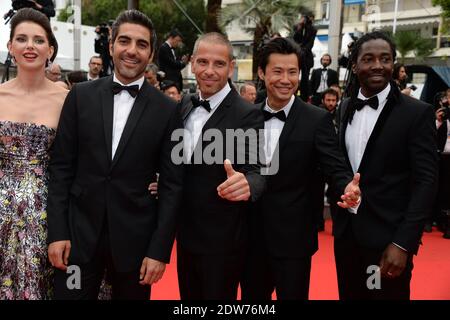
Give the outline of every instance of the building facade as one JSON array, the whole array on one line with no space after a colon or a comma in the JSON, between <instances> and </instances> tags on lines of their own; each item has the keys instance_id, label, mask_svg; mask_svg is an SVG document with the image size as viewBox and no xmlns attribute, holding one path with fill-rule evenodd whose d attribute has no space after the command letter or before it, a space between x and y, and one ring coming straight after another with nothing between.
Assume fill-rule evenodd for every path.
<instances>
[{"instance_id":1,"label":"building facade","mask_svg":"<svg viewBox=\"0 0 450 320\"><path fill-rule=\"evenodd\" d=\"M450 53L450 35L441 33L441 8L432 5L432 0L398 0L398 7L395 13L395 6L396 0L343 0L342 21L342 31L343 37L341 50L343 51L351 37L358 37L367 32L378 29L392 32L394 27L394 17L396 17L395 27L397 31L413 31L425 38L435 41L435 51L423 62L430 65L450 65L448 57ZM225 30L233 45L239 68L237 74L238 79L251 79L251 73L247 72L251 68L253 34L244 32L238 21L233 21ZM306 4L315 14L315 25L318 31L313 50L315 57L315 67L320 66L320 57L323 53L328 52L328 29L330 18L330 3L337 0L315 0L311 1L299 1L299 3ZM237 5L243 0L222 0L222 7ZM415 62L412 53L406 56L405 63L411 63ZM287 36L291 30L278 30L282 35ZM252 25L252 19L243 17L248 25Z\"/></svg>"}]
</instances>

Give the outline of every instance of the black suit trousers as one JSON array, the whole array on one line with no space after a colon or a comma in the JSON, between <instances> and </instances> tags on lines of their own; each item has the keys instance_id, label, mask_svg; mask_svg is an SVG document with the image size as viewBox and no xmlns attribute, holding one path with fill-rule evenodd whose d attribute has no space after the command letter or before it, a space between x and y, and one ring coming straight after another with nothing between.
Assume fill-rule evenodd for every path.
<instances>
[{"instance_id":1,"label":"black suit trousers","mask_svg":"<svg viewBox=\"0 0 450 320\"><path fill-rule=\"evenodd\" d=\"M400 276L394 279L381 278L381 285L379 289L369 289L367 283L369 277L374 274L366 269L372 265L379 265L384 250L377 250L361 247L355 240L350 223L349 223L342 237L334 240L334 248L340 300L410 300L410 282L413 268L412 255L408 257L406 268Z\"/></svg>"},{"instance_id":2,"label":"black suit trousers","mask_svg":"<svg viewBox=\"0 0 450 320\"><path fill-rule=\"evenodd\" d=\"M302 63L301 69L301 73L300 86L299 84L300 90L300 96L303 101L307 102L310 94L309 82L309 78L310 68L303 64Z\"/></svg>"},{"instance_id":3,"label":"black suit trousers","mask_svg":"<svg viewBox=\"0 0 450 320\"><path fill-rule=\"evenodd\" d=\"M246 259L245 268L241 282L242 300L270 300L274 289L276 290L277 300L308 300L309 293L311 262L311 256L300 258L280 258L272 257L263 249L257 249L253 248L250 252Z\"/></svg>"},{"instance_id":4,"label":"black suit trousers","mask_svg":"<svg viewBox=\"0 0 450 320\"><path fill-rule=\"evenodd\" d=\"M230 255L216 254L218 255L210 255L196 254L184 249L178 243L177 248L177 268L180 296L182 300L236 300L239 282L242 272L244 258L243 257L244 250Z\"/></svg>"},{"instance_id":5,"label":"black suit trousers","mask_svg":"<svg viewBox=\"0 0 450 320\"><path fill-rule=\"evenodd\" d=\"M108 232L106 226L103 229L97 251L92 260L85 264L79 265L81 273L81 289L69 289L67 283L71 275L59 269L55 269L54 286L55 300L96 300L99 294L100 286L106 272L107 282L111 283L112 287L112 300L150 300L151 286L146 285L144 286L139 284L140 270L136 270L131 272L117 272L114 267L110 249ZM69 265L77 263L69 261Z\"/></svg>"}]
</instances>

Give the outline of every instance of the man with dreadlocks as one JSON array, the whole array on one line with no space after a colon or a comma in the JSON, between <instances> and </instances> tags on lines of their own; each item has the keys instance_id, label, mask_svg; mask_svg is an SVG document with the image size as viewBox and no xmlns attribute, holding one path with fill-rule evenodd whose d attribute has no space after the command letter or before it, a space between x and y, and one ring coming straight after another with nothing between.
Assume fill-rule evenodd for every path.
<instances>
[{"instance_id":1,"label":"man with dreadlocks","mask_svg":"<svg viewBox=\"0 0 450 320\"><path fill-rule=\"evenodd\" d=\"M437 176L437 161L433 110L431 106L400 93L397 86L391 81L396 53L395 44L385 34L375 31L360 38L356 44L351 58L353 77L351 96L343 102L341 117L340 143L346 157L354 172L360 172L361 201L357 208L340 209L333 225L335 240L335 255L340 299L409 299L411 274L413 266L413 255L417 254L424 225L432 207ZM374 266L379 266L379 274L374 274Z\"/></svg>"}]
</instances>

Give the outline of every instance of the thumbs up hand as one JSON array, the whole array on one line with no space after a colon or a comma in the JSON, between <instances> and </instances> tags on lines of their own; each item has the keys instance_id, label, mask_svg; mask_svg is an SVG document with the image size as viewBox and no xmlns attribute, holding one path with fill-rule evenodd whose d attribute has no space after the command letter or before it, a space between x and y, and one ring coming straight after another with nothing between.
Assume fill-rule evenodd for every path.
<instances>
[{"instance_id":1,"label":"thumbs up hand","mask_svg":"<svg viewBox=\"0 0 450 320\"><path fill-rule=\"evenodd\" d=\"M229 159L224 160L224 168L226 172L227 176L227 180L217 187L218 195L222 198L231 201L247 201L250 197L250 187L246 178L244 174L241 173L234 170Z\"/></svg>"},{"instance_id":2,"label":"thumbs up hand","mask_svg":"<svg viewBox=\"0 0 450 320\"><path fill-rule=\"evenodd\" d=\"M359 205L360 201L361 192L359 187L360 175L359 173L356 173L353 178L353 180L349 183L345 189L344 193L345 194L340 197L344 201L336 203L342 208L346 208L345 209L357 207Z\"/></svg>"}]
</instances>

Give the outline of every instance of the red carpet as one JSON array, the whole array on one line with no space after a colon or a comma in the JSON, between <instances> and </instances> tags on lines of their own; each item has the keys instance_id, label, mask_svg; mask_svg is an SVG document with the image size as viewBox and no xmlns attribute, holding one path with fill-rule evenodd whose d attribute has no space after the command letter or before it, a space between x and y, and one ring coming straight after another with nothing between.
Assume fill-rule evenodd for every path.
<instances>
[{"instance_id":1,"label":"red carpet","mask_svg":"<svg viewBox=\"0 0 450 320\"><path fill-rule=\"evenodd\" d=\"M414 267L411 288L411 296L413 300L450 300L450 239L444 239L441 232L434 229L432 233L425 233L423 239L423 244L419 250L419 254L414 258ZM310 294L310 299L315 300L334 300L338 299L337 283L333 252L333 239L331 235L331 222L327 220L325 232L319 233L319 251L314 255L312 263ZM157 300L178 300L179 298L176 268L176 253L174 249L171 263L167 265L166 272L162 280L152 287L152 299Z\"/></svg>"}]
</instances>

